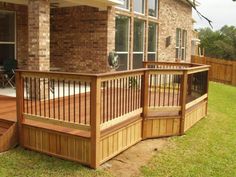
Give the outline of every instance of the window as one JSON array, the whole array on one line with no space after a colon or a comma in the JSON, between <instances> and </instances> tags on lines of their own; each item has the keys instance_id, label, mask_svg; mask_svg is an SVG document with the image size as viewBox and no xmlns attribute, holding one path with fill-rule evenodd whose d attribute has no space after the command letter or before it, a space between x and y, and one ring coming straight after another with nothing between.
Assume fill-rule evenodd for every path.
<instances>
[{"instance_id":1,"label":"window","mask_svg":"<svg viewBox=\"0 0 236 177\"><path fill-rule=\"evenodd\" d=\"M15 59L15 14L14 12L4 11L0 11L0 65L3 65L4 60L11 59Z\"/></svg>"},{"instance_id":2,"label":"window","mask_svg":"<svg viewBox=\"0 0 236 177\"><path fill-rule=\"evenodd\" d=\"M133 57L133 69L135 69L142 68L143 66L142 61L143 63L144 49L144 21L136 19L134 21L134 35L133 33L134 40Z\"/></svg>"},{"instance_id":3,"label":"window","mask_svg":"<svg viewBox=\"0 0 236 177\"><path fill-rule=\"evenodd\" d=\"M148 61L155 61L156 59L157 43L157 25L154 23L149 23L148 32Z\"/></svg>"},{"instance_id":4,"label":"window","mask_svg":"<svg viewBox=\"0 0 236 177\"><path fill-rule=\"evenodd\" d=\"M128 68L128 50L129 42L128 44L129 38L129 18L125 16L117 16L116 19L116 27L115 44L115 50L117 55L118 53L119 59L119 66L118 70L127 70Z\"/></svg>"},{"instance_id":5,"label":"window","mask_svg":"<svg viewBox=\"0 0 236 177\"><path fill-rule=\"evenodd\" d=\"M145 12L144 8L145 10L145 0L134 0L134 11L138 13L144 14Z\"/></svg>"},{"instance_id":6,"label":"window","mask_svg":"<svg viewBox=\"0 0 236 177\"><path fill-rule=\"evenodd\" d=\"M186 60L186 56L187 40L187 31L179 28L177 28L176 31L176 59Z\"/></svg>"},{"instance_id":7,"label":"window","mask_svg":"<svg viewBox=\"0 0 236 177\"><path fill-rule=\"evenodd\" d=\"M124 4L117 6L124 9L129 9L129 0L123 0L124 2Z\"/></svg>"},{"instance_id":8,"label":"window","mask_svg":"<svg viewBox=\"0 0 236 177\"><path fill-rule=\"evenodd\" d=\"M158 0L150 0L148 1L149 3L148 8L148 12L149 16L156 17L157 17L158 7Z\"/></svg>"}]
</instances>

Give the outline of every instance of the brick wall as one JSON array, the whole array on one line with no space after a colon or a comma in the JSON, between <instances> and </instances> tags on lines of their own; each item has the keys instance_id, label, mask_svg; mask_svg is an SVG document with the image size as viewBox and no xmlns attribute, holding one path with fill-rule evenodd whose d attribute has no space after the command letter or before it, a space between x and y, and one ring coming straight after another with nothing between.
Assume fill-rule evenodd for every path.
<instances>
[{"instance_id":1,"label":"brick wall","mask_svg":"<svg viewBox=\"0 0 236 177\"><path fill-rule=\"evenodd\" d=\"M160 20L159 31L160 29L159 36L159 55L158 53L159 60L162 60L171 61L175 60L176 52L175 54L176 40L176 28L179 28L187 30L188 35L187 33L188 38L187 41L186 60L189 61L191 60L191 50L192 28L192 8L188 5L184 3L179 0L159 0L160 2L159 18ZM171 36L171 44L170 46L166 48L166 38L168 37Z\"/></svg>"},{"instance_id":2,"label":"brick wall","mask_svg":"<svg viewBox=\"0 0 236 177\"><path fill-rule=\"evenodd\" d=\"M48 71L50 68L50 4L48 0L29 0L28 11L28 19L29 48L28 69L31 70L37 70Z\"/></svg>"},{"instance_id":3,"label":"brick wall","mask_svg":"<svg viewBox=\"0 0 236 177\"><path fill-rule=\"evenodd\" d=\"M27 64L28 54L28 15L27 6L11 4L2 2L0 2L0 10L14 11L16 14L16 56L17 61L18 59L18 64L20 68L26 68Z\"/></svg>"},{"instance_id":4,"label":"brick wall","mask_svg":"<svg viewBox=\"0 0 236 177\"><path fill-rule=\"evenodd\" d=\"M109 71L108 63L107 56L108 58L108 53L114 49L115 23L114 18L115 20L114 12L113 8L110 8L106 11L100 11L96 8L89 7L85 6L80 6L76 7L64 8L57 9L53 9L51 15L51 67L58 67L63 69L63 71L78 72L86 72L93 73L104 72Z\"/></svg>"}]
</instances>

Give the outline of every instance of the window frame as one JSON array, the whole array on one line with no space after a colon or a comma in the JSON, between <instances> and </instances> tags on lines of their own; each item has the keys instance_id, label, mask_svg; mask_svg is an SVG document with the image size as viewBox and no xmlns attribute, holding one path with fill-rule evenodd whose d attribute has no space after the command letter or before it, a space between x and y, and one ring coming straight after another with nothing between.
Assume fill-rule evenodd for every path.
<instances>
[{"instance_id":1,"label":"window frame","mask_svg":"<svg viewBox=\"0 0 236 177\"><path fill-rule=\"evenodd\" d=\"M130 54L129 56L130 52L130 46L129 48L130 44L130 25L131 21L130 17L126 16L124 17L127 17L128 21L128 36L127 40L128 38L128 43L127 44L128 48L127 51L116 51L115 49L115 52L117 55L122 54L120 55L125 54L127 55L127 70L129 70L130 65L129 67L129 62ZM123 15L116 15L116 17L119 16L125 16Z\"/></svg>"},{"instance_id":2,"label":"window frame","mask_svg":"<svg viewBox=\"0 0 236 177\"><path fill-rule=\"evenodd\" d=\"M135 51L134 48L134 44L133 46L133 50L132 55L133 57L131 65L131 70L133 70L134 66L134 55L135 55L139 54L138 55L142 54L142 61L144 61L145 47L145 30L146 30L145 26L147 23L146 21L138 18L134 18L134 22L135 24L135 20L141 21L143 24L143 34L142 39L143 37L143 42L142 46L143 44L143 48L142 50L144 51ZM134 30L133 32L133 44L134 42Z\"/></svg>"},{"instance_id":3,"label":"window frame","mask_svg":"<svg viewBox=\"0 0 236 177\"><path fill-rule=\"evenodd\" d=\"M147 14L149 18L156 19L158 18L159 14L159 0L155 0L156 2L156 16L153 16L149 15L149 2L148 0L148 5L147 3L148 9L147 7L148 11Z\"/></svg>"},{"instance_id":4,"label":"window frame","mask_svg":"<svg viewBox=\"0 0 236 177\"><path fill-rule=\"evenodd\" d=\"M178 56L176 56L176 60L177 59L181 61L186 61L187 44L188 31L184 29L178 28L176 28L176 45L175 50L176 48L176 55L178 50ZM178 36L179 38L179 40L178 40L177 39L177 30L179 30ZM180 45L177 46L177 41L178 41L178 43ZM184 51L184 54L181 52ZM184 44L183 42L184 40Z\"/></svg>"},{"instance_id":5,"label":"window frame","mask_svg":"<svg viewBox=\"0 0 236 177\"><path fill-rule=\"evenodd\" d=\"M124 8L119 6L115 6L116 9L128 12L130 12L131 7L130 9L131 4L131 0L127 0L129 1L128 4L128 8Z\"/></svg>"},{"instance_id":6,"label":"window frame","mask_svg":"<svg viewBox=\"0 0 236 177\"><path fill-rule=\"evenodd\" d=\"M159 29L158 28L158 24L153 22L149 22L148 25L148 34L147 49L147 62L149 59L148 55L151 54L155 54L155 61L157 61L157 57L158 47L158 33ZM155 25L155 51L150 52L149 49L149 25L150 23Z\"/></svg>"},{"instance_id":7,"label":"window frame","mask_svg":"<svg viewBox=\"0 0 236 177\"><path fill-rule=\"evenodd\" d=\"M13 45L14 47L14 59L16 59L17 53L17 40L16 42L17 38L17 32L16 27L17 29L16 22L16 13L15 11L3 10L0 9L0 13L3 12L12 13L14 16L14 42L10 42L6 41L8 42L4 41L0 41L0 45Z\"/></svg>"},{"instance_id":8,"label":"window frame","mask_svg":"<svg viewBox=\"0 0 236 177\"><path fill-rule=\"evenodd\" d=\"M146 12L146 7L147 5L146 0L141 0L143 3L143 13L142 13L135 11L134 5L133 6L133 10L134 14L139 15L145 16ZM134 2L135 0L133 0L133 4L134 4L136 3Z\"/></svg>"}]
</instances>

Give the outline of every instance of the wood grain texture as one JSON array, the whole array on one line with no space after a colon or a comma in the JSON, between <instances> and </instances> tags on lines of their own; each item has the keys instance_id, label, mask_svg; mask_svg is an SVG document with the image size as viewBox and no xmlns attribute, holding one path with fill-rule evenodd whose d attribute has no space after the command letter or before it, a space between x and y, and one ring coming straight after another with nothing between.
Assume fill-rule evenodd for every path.
<instances>
[{"instance_id":1,"label":"wood grain texture","mask_svg":"<svg viewBox=\"0 0 236 177\"><path fill-rule=\"evenodd\" d=\"M209 73L209 79L212 81L218 82L231 85L236 85L236 62L234 61L226 60L222 59L212 58L206 57L192 56L192 62L195 63L207 64L211 66Z\"/></svg>"},{"instance_id":2,"label":"wood grain texture","mask_svg":"<svg viewBox=\"0 0 236 177\"><path fill-rule=\"evenodd\" d=\"M54 131L23 125L22 131L23 130L24 143L24 147L30 149L50 155L52 155L61 158L79 162L86 165L90 165L91 159L91 148L90 139L88 138L83 138L76 136L71 135L64 133L59 133Z\"/></svg>"},{"instance_id":3,"label":"wood grain texture","mask_svg":"<svg viewBox=\"0 0 236 177\"><path fill-rule=\"evenodd\" d=\"M197 105L192 109L191 110L186 112L184 128L184 131L186 131L196 124L199 121L204 117L206 116L207 102L205 101Z\"/></svg>"},{"instance_id":4,"label":"wood grain texture","mask_svg":"<svg viewBox=\"0 0 236 177\"><path fill-rule=\"evenodd\" d=\"M16 98L12 97L4 96L0 95L0 119L8 120L11 121L16 122Z\"/></svg>"},{"instance_id":5,"label":"wood grain texture","mask_svg":"<svg viewBox=\"0 0 236 177\"><path fill-rule=\"evenodd\" d=\"M102 163L110 159L116 155L130 147L138 142L142 140L141 134L142 128L142 124L141 120L139 120L127 126L122 128L117 131L111 133L101 138L100 143L100 163Z\"/></svg>"},{"instance_id":6,"label":"wood grain texture","mask_svg":"<svg viewBox=\"0 0 236 177\"><path fill-rule=\"evenodd\" d=\"M1 120L0 118L0 153L6 151L15 146L16 146L17 142L17 126L15 122L5 121L7 120Z\"/></svg>"},{"instance_id":7,"label":"wood grain texture","mask_svg":"<svg viewBox=\"0 0 236 177\"><path fill-rule=\"evenodd\" d=\"M159 118L154 118L145 120L144 124L145 128L145 132L143 132L145 140L146 138L150 138L165 137L179 135L180 129L180 118L174 118L176 117L171 118L171 117L167 119L168 118L164 118L158 117Z\"/></svg>"}]
</instances>

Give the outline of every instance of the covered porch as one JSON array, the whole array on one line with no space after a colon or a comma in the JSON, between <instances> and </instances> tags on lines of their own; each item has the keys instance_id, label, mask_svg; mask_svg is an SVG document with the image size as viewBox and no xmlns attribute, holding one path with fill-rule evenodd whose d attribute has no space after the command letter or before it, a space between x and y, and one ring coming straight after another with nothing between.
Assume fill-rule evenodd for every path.
<instances>
[{"instance_id":1,"label":"covered porch","mask_svg":"<svg viewBox=\"0 0 236 177\"><path fill-rule=\"evenodd\" d=\"M122 0L84 0L80 1L72 0L19 0L0 0L0 7L1 26L0 31L0 66L4 64L4 60L15 59L18 61L18 68L23 69L47 71L51 69L56 69L65 72L100 73L109 71L108 58L109 52L114 51L115 29L115 18L114 5L122 4Z\"/></svg>"}]
</instances>

